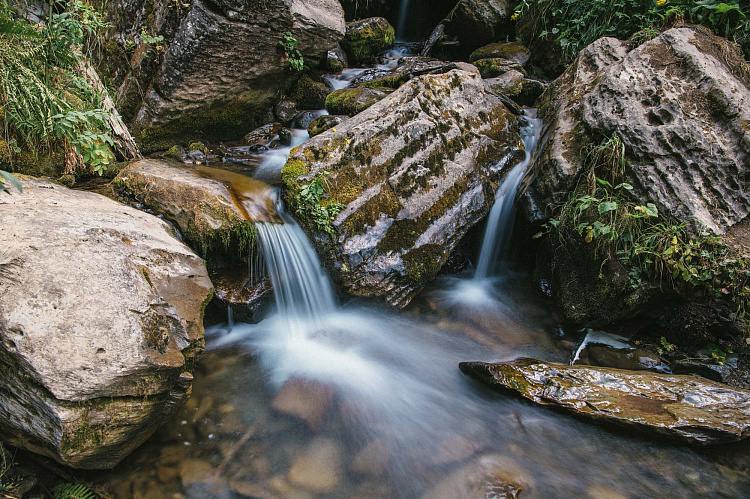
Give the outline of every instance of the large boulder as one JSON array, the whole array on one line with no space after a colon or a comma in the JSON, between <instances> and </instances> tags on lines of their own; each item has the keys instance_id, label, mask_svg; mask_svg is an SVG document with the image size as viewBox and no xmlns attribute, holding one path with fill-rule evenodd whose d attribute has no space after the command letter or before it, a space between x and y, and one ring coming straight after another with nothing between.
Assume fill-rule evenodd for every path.
<instances>
[{"instance_id":1,"label":"large boulder","mask_svg":"<svg viewBox=\"0 0 750 499\"><path fill-rule=\"evenodd\" d=\"M278 221L272 199L269 194L270 187L264 183L231 171L208 167L187 167L159 160L146 159L132 163L122 170L111 185L121 200L136 202L165 217L176 225L187 242L206 259L212 268L230 266L246 256L255 243L254 221Z\"/></svg>"},{"instance_id":2,"label":"large boulder","mask_svg":"<svg viewBox=\"0 0 750 499\"><path fill-rule=\"evenodd\" d=\"M177 239L169 225L155 217L93 193L74 191L45 181L26 179L23 193L0 197L0 373L0 433L4 441L77 468L96 469L111 468L174 416L191 393L192 369L204 347L203 310L213 292L203 261Z\"/></svg>"},{"instance_id":3,"label":"large boulder","mask_svg":"<svg viewBox=\"0 0 750 499\"><path fill-rule=\"evenodd\" d=\"M461 371L500 390L514 393L539 404L562 408L584 418L681 440L693 444L713 444L739 441L750 436L750 391L731 388L723 384L691 376L657 374L643 371L630 371L599 367L571 366L529 359L520 359L508 364L490 364L479 362L460 363Z\"/></svg>"},{"instance_id":4,"label":"large boulder","mask_svg":"<svg viewBox=\"0 0 750 499\"><path fill-rule=\"evenodd\" d=\"M462 237L489 212L499 177L511 165L520 140L517 120L494 94L490 93L477 72L454 70L444 74L421 76L410 81L390 95L361 113L293 150L282 172L288 202L293 211L316 214L328 205L339 202L345 208L321 230L319 218L300 216L303 226L315 234L319 251L336 279L348 292L359 295L384 297L391 304L402 307L439 272ZM328 189L316 206L309 206L309 197L299 196L300 188L316 179Z\"/></svg>"},{"instance_id":5,"label":"large boulder","mask_svg":"<svg viewBox=\"0 0 750 499\"><path fill-rule=\"evenodd\" d=\"M375 62L382 51L392 46L395 41L395 30L386 19L381 17L375 17L352 22L346 25L346 34L340 45L344 50L350 63L355 66L370 64Z\"/></svg>"},{"instance_id":6,"label":"large boulder","mask_svg":"<svg viewBox=\"0 0 750 499\"><path fill-rule=\"evenodd\" d=\"M336 0L264 0L223 0L208 2L194 0L188 7L165 0L119 0L108 5L109 18L114 24L105 47L106 58L99 66L124 65L130 69L112 80L119 86L118 104L124 117L132 122L131 129L145 152L169 148L172 144L198 138L217 140L237 138L258 126L280 91L286 90L295 77L280 42L287 31L297 40L306 67L316 67L344 36L345 28L342 8ZM157 43L151 40L157 35L165 39Z\"/></svg>"},{"instance_id":7,"label":"large boulder","mask_svg":"<svg viewBox=\"0 0 750 499\"><path fill-rule=\"evenodd\" d=\"M470 52L480 47L506 38L513 33L513 27L510 17L513 12L514 5L506 0L460 0L456 7L447 15L445 22L445 33L458 38L464 50Z\"/></svg>"},{"instance_id":8,"label":"large boulder","mask_svg":"<svg viewBox=\"0 0 750 499\"><path fill-rule=\"evenodd\" d=\"M626 168L618 181L633 185L629 198L641 206L653 202L659 214L668 215L675 226L684 223L723 237L739 231L750 212L750 200L743 185L750 169L750 70L737 51L723 39L711 35L701 28L682 27L669 30L632 50L627 42L605 37L590 45L543 96L539 114L545 124L524 205L528 219L537 223L553 213L549 208L567 203L588 167L590 150L616 136L622 143ZM645 292L643 286L634 286L629 271L614 258L595 261L581 240L577 246L572 245L544 257L547 273L563 315L572 322L595 325L630 317L642 309L661 288ZM741 251L744 238L724 237L725 242ZM606 177L612 172L598 171L597 175Z\"/></svg>"}]
</instances>

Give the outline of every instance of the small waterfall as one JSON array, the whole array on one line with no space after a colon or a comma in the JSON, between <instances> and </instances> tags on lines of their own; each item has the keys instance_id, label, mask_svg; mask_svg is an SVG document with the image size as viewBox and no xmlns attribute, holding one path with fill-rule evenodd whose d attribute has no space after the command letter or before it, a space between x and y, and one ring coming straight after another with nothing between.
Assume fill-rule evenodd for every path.
<instances>
[{"instance_id":1,"label":"small waterfall","mask_svg":"<svg viewBox=\"0 0 750 499\"><path fill-rule=\"evenodd\" d=\"M477 268L474 279L479 280L489 278L493 271L497 261L507 261L515 215L515 196L519 186L531 162L532 155L537 145L541 128L541 120L536 118L536 110L530 109L524 112L525 125L521 128L521 136L525 150L525 157L523 161L511 169L496 193L495 202L491 210L484 237Z\"/></svg>"},{"instance_id":2,"label":"small waterfall","mask_svg":"<svg viewBox=\"0 0 750 499\"><path fill-rule=\"evenodd\" d=\"M273 285L273 291L280 316L289 321L291 336L298 336L325 316L336 311L336 304L333 289L313 247L300 227L293 219L279 210L283 224L261 222L256 224L257 233L264 253L267 269Z\"/></svg>"},{"instance_id":3,"label":"small waterfall","mask_svg":"<svg viewBox=\"0 0 750 499\"><path fill-rule=\"evenodd\" d=\"M405 30L408 15L409 7L410 0L401 0L401 4L400 4L398 21L396 29L396 40L404 40Z\"/></svg>"}]
</instances>

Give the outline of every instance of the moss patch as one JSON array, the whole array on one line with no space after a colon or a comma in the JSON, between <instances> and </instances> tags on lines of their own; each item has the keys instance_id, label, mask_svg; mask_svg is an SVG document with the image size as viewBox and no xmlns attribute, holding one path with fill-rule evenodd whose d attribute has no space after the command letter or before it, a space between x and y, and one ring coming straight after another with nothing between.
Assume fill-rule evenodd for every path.
<instances>
[{"instance_id":1,"label":"moss patch","mask_svg":"<svg viewBox=\"0 0 750 499\"><path fill-rule=\"evenodd\" d=\"M348 24L346 34L341 43L341 45L348 55L350 64L357 66L376 62L379 55L382 51L392 46L395 41L395 31L385 18L376 17L353 22Z\"/></svg>"},{"instance_id":2,"label":"moss patch","mask_svg":"<svg viewBox=\"0 0 750 499\"><path fill-rule=\"evenodd\" d=\"M343 89L330 93L325 100L325 107L328 112L335 115L354 115L363 111L383 98L386 94L380 91L372 89L360 87Z\"/></svg>"}]
</instances>

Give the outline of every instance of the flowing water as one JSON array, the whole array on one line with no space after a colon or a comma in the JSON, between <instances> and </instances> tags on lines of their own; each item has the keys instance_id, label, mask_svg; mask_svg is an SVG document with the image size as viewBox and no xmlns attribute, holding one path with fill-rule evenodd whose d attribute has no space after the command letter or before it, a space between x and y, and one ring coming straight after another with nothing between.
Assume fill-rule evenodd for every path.
<instances>
[{"instance_id":1,"label":"flowing water","mask_svg":"<svg viewBox=\"0 0 750 499\"><path fill-rule=\"evenodd\" d=\"M397 25L396 30L396 38L403 41L406 33L406 26L408 18L410 0L401 0Z\"/></svg>"},{"instance_id":2,"label":"flowing water","mask_svg":"<svg viewBox=\"0 0 750 499\"><path fill-rule=\"evenodd\" d=\"M558 328L527 274L505 268L500 276L492 273L510 235L514 194L528 166L540 126L530 115L524 128L525 161L513 168L498 191L496 204L481 253L489 255L474 277L440 280L403 313L359 300L338 305L332 285L304 232L279 206L277 215L284 224L258 223L257 228L268 274L273 281L276 306L260 323L208 328L207 350L196 372L192 396L175 423L166 427L110 474L93 478L109 485L116 498L232 499L247 498L311 499L334 498L474 499L478 478L471 473L489 466L495 482L509 481L523 487L522 498L629 498L750 497L749 474L731 461L748 452L747 446L726 446L712 454L607 430L490 390L462 375L457 366L462 360L507 361L526 356L567 363L581 335ZM258 177L277 178L289 148L268 151L258 157ZM294 144L306 140L306 131L294 133ZM506 497L497 483L493 494L479 497Z\"/></svg>"}]
</instances>

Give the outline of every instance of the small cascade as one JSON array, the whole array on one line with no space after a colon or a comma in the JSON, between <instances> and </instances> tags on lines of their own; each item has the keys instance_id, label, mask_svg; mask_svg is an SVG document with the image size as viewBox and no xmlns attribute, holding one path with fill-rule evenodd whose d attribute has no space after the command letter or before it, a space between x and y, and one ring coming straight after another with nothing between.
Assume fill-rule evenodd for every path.
<instances>
[{"instance_id":1,"label":"small cascade","mask_svg":"<svg viewBox=\"0 0 750 499\"><path fill-rule=\"evenodd\" d=\"M541 120L536 118L536 110L530 109L525 111L524 117L525 123L521 130L521 136L525 150L525 157L523 161L512 168L497 191L494 204L491 210L484 237L477 268L474 279L479 280L490 277L498 261L507 261L514 224L515 212L515 196L519 186L525 175L531 162L532 155L537 145L541 128Z\"/></svg>"},{"instance_id":2,"label":"small cascade","mask_svg":"<svg viewBox=\"0 0 750 499\"><path fill-rule=\"evenodd\" d=\"M266 264L272 284L279 315L290 322L290 335L299 336L312 323L313 327L323 317L334 312L336 307L333 289L313 247L300 227L293 219L279 210L280 215L284 223L256 223L256 230L265 256Z\"/></svg>"},{"instance_id":3,"label":"small cascade","mask_svg":"<svg viewBox=\"0 0 750 499\"><path fill-rule=\"evenodd\" d=\"M409 9L410 0L401 0L399 11L399 15L396 30L396 40L404 40L405 31Z\"/></svg>"}]
</instances>

